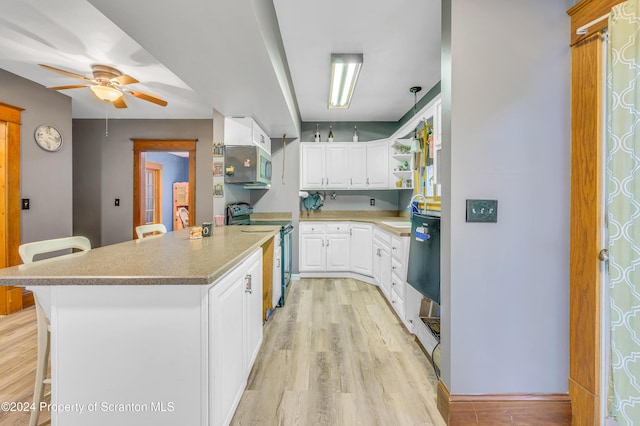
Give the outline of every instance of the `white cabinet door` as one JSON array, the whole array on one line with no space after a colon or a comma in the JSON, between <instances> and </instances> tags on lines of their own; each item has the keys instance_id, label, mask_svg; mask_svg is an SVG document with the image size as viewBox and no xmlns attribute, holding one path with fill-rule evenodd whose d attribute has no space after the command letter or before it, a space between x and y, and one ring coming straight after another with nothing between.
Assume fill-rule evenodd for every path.
<instances>
[{"instance_id":1,"label":"white cabinet door","mask_svg":"<svg viewBox=\"0 0 640 426\"><path fill-rule=\"evenodd\" d=\"M372 276L373 258L372 253L372 225L368 224L351 224L350 230L351 238L350 250L351 270L357 273L368 276Z\"/></svg>"},{"instance_id":2,"label":"white cabinet door","mask_svg":"<svg viewBox=\"0 0 640 426\"><path fill-rule=\"evenodd\" d=\"M350 267L349 254L350 256L350 236L347 232L343 234L327 234L326 239L326 271L349 271Z\"/></svg>"},{"instance_id":3,"label":"white cabinet door","mask_svg":"<svg viewBox=\"0 0 640 426\"><path fill-rule=\"evenodd\" d=\"M263 149L268 153L271 154L271 141L267 134L257 124L253 119L252 122L252 136L253 144L259 146Z\"/></svg>"},{"instance_id":4,"label":"white cabinet door","mask_svg":"<svg viewBox=\"0 0 640 426\"><path fill-rule=\"evenodd\" d=\"M244 272L244 306L245 318L244 322L245 342L244 360L245 372L247 378L258 353L263 337L263 303L262 280L262 253L261 251L249 257Z\"/></svg>"},{"instance_id":5,"label":"white cabinet door","mask_svg":"<svg viewBox=\"0 0 640 426\"><path fill-rule=\"evenodd\" d=\"M313 271L324 271L325 265L325 250L324 233L320 234L300 234L300 254L299 267L300 271L310 272Z\"/></svg>"},{"instance_id":6,"label":"white cabinet door","mask_svg":"<svg viewBox=\"0 0 640 426\"><path fill-rule=\"evenodd\" d=\"M366 157L367 169L367 178L368 188L387 188L389 185L389 154L390 156L389 144L385 142L368 145L366 149L367 153Z\"/></svg>"},{"instance_id":7,"label":"white cabinet door","mask_svg":"<svg viewBox=\"0 0 640 426\"><path fill-rule=\"evenodd\" d=\"M244 276L240 267L210 289L209 293L210 339L209 347L211 364L210 387L214 394L210 400L210 417L215 425L229 424L244 389L246 368L243 357L245 344L244 325Z\"/></svg>"},{"instance_id":8,"label":"white cabinet door","mask_svg":"<svg viewBox=\"0 0 640 426\"><path fill-rule=\"evenodd\" d=\"M372 271L374 280L377 285L381 286L381 251L382 249L380 241L374 240L372 244L373 246L373 256Z\"/></svg>"},{"instance_id":9,"label":"white cabinet door","mask_svg":"<svg viewBox=\"0 0 640 426\"><path fill-rule=\"evenodd\" d=\"M387 299L390 299L391 293L391 256L389 248L385 246L380 246L380 285Z\"/></svg>"},{"instance_id":10,"label":"white cabinet door","mask_svg":"<svg viewBox=\"0 0 640 426\"><path fill-rule=\"evenodd\" d=\"M323 188L325 184L325 154L326 154L324 146L319 144L301 144L300 181L301 189L316 189Z\"/></svg>"},{"instance_id":11,"label":"white cabinet door","mask_svg":"<svg viewBox=\"0 0 640 426\"><path fill-rule=\"evenodd\" d=\"M362 144L356 144L358 145L348 147L347 151L348 167L350 172L349 183L349 187L352 189L362 189L367 187L367 172L366 149L366 145Z\"/></svg>"},{"instance_id":12,"label":"white cabinet door","mask_svg":"<svg viewBox=\"0 0 640 426\"><path fill-rule=\"evenodd\" d=\"M258 125L252 117L225 117L224 122L224 143L227 145L252 145L259 146L270 154L271 152L271 143L270 139L264 131Z\"/></svg>"},{"instance_id":13,"label":"white cabinet door","mask_svg":"<svg viewBox=\"0 0 640 426\"><path fill-rule=\"evenodd\" d=\"M347 161L347 150L345 145L339 145L329 144L325 146L325 168L326 172L325 187L328 189L347 189L349 186L349 165Z\"/></svg>"}]
</instances>

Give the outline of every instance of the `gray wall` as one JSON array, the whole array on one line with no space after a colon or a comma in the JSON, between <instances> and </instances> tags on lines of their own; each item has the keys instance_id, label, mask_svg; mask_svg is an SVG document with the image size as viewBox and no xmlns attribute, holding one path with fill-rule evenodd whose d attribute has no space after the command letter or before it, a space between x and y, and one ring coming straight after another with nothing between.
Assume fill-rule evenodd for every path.
<instances>
[{"instance_id":1,"label":"gray wall","mask_svg":"<svg viewBox=\"0 0 640 426\"><path fill-rule=\"evenodd\" d=\"M570 129L570 50L568 44L569 19L564 1L546 0L531 2L444 0L443 5L443 98L442 343L442 379L452 394L521 393L566 393L569 362L569 213ZM473 198L498 199L498 224L465 223L465 200Z\"/></svg>"},{"instance_id":2,"label":"gray wall","mask_svg":"<svg viewBox=\"0 0 640 426\"><path fill-rule=\"evenodd\" d=\"M299 192L299 165L300 145L298 140L287 140L285 148L282 138L272 138L272 184L270 190L247 190L249 197L248 201L253 205L256 212L291 212L294 226L292 249L292 265L293 273L298 273L298 256ZM284 182L282 174L284 164ZM229 187L234 185L225 185Z\"/></svg>"},{"instance_id":3,"label":"gray wall","mask_svg":"<svg viewBox=\"0 0 640 426\"><path fill-rule=\"evenodd\" d=\"M30 210L21 210L21 242L25 243L50 238L72 236L72 153L73 141L71 115L71 98L0 69L0 102L24 108L21 115L21 155L20 159L21 177L21 197L30 199L31 205ZM58 151L53 153L42 150L34 141L34 131L40 124L50 124L59 130L63 137L63 147Z\"/></svg>"},{"instance_id":4,"label":"gray wall","mask_svg":"<svg viewBox=\"0 0 640 426\"><path fill-rule=\"evenodd\" d=\"M95 228L96 224L92 222L90 229L77 229L82 232L101 235L100 242L94 245L107 245L132 239L133 225L133 145L132 138L149 139L198 139L196 146L196 223L213 220L212 185L212 162L213 120L140 120L130 119L109 120L109 135L105 138L105 120L85 119L87 120L74 120L77 144L97 144L99 148L91 152L82 149L84 155L74 158L76 169L76 179L100 182L100 189L99 211L101 216L100 231ZM90 191L84 191L73 197L78 205L85 205L96 200ZM83 161L98 162L101 167L97 170L79 166ZM120 198L120 207L114 207L114 198Z\"/></svg>"}]
</instances>

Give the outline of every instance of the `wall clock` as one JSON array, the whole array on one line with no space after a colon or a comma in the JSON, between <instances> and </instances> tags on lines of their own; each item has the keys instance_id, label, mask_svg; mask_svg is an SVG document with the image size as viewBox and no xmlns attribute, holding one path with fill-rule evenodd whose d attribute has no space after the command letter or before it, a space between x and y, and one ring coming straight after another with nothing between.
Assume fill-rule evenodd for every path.
<instances>
[{"instance_id":1,"label":"wall clock","mask_svg":"<svg viewBox=\"0 0 640 426\"><path fill-rule=\"evenodd\" d=\"M34 136L36 142L40 147L46 151L52 152L57 151L62 148L63 141L61 133L57 129L50 125L41 125L36 128Z\"/></svg>"}]
</instances>

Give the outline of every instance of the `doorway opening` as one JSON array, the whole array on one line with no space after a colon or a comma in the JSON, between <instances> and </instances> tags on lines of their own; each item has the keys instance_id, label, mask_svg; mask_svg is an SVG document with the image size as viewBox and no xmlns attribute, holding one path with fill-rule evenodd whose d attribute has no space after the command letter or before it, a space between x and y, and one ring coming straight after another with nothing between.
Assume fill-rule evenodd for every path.
<instances>
[{"instance_id":1,"label":"doorway opening","mask_svg":"<svg viewBox=\"0 0 640 426\"><path fill-rule=\"evenodd\" d=\"M133 139L134 145L134 199L133 238L136 238L135 228L140 225L154 223L163 223L168 230L181 229L186 223L195 223L195 144L197 140L161 140ZM175 197L179 192L180 198Z\"/></svg>"}]
</instances>

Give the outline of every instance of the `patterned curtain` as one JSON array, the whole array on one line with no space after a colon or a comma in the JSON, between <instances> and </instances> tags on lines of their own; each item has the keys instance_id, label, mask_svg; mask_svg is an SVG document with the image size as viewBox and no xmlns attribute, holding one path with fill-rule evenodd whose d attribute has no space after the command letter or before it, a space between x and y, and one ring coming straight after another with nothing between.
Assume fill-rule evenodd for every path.
<instances>
[{"instance_id":1,"label":"patterned curtain","mask_svg":"<svg viewBox=\"0 0 640 426\"><path fill-rule=\"evenodd\" d=\"M611 318L611 366L613 390L613 401L611 412L620 425L640 425L640 419L640 0L629 0L614 7L609 19L609 42L607 86L608 117L607 204L609 227L609 270Z\"/></svg>"}]
</instances>

